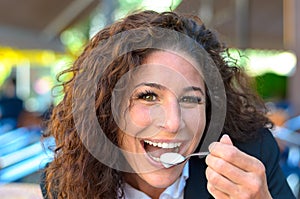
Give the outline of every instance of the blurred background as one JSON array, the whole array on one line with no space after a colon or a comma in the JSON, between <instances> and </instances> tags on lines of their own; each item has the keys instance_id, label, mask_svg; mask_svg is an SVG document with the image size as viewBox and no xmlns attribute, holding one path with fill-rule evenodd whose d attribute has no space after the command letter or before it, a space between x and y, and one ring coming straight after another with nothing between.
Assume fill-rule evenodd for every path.
<instances>
[{"instance_id":1,"label":"blurred background","mask_svg":"<svg viewBox=\"0 0 300 199\"><path fill-rule=\"evenodd\" d=\"M182 13L199 15L206 26L216 31L221 39L226 43L232 56L238 59L239 63L256 82L255 87L265 102L269 110L268 116L276 124L273 133L278 142L281 152L281 165L288 181L295 195L299 198L300 158L300 72L299 68L300 52L300 11L300 0L152 0L28 0L24 1L14 0L0 0L0 186L0 194L8 195L15 194L36 194L40 177L40 170L53 158L49 147L54 145L53 140L49 139L42 145L40 140L43 128L43 121L49 117L49 111L62 99L63 94L59 87L52 89L57 84L56 75L62 70L70 67L75 58L79 55L87 41L102 28L125 15L138 9L150 9L158 11L166 11L173 10ZM21 192L16 190L23 188L31 191Z\"/></svg>"}]
</instances>

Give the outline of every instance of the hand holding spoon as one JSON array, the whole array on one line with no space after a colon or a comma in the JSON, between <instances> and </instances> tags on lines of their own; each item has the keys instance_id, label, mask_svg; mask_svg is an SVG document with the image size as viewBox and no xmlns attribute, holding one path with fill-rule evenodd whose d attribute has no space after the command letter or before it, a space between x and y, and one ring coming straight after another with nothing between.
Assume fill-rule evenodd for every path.
<instances>
[{"instance_id":1,"label":"hand holding spoon","mask_svg":"<svg viewBox=\"0 0 300 199\"><path fill-rule=\"evenodd\" d=\"M182 163L188 159L189 157L194 156L205 156L209 154L209 152L202 152L190 154L184 157L184 156L178 153L170 152L169 153L165 153L160 156L160 160L163 165L165 168L169 168L173 166L175 166Z\"/></svg>"}]
</instances>

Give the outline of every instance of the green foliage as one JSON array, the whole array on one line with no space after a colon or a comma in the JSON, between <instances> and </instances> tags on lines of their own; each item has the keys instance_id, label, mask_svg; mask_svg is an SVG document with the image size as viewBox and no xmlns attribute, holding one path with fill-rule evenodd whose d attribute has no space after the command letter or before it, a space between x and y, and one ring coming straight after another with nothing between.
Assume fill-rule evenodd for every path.
<instances>
[{"instance_id":1,"label":"green foliage","mask_svg":"<svg viewBox=\"0 0 300 199\"><path fill-rule=\"evenodd\" d=\"M258 93L263 99L268 100L281 100L286 99L287 95L287 81L288 77L287 76L283 76L277 75L273 73L265 73L264 75L258 76L256 78L256 82L257 88L256 88Z\"/></svg>"}]
</instances>

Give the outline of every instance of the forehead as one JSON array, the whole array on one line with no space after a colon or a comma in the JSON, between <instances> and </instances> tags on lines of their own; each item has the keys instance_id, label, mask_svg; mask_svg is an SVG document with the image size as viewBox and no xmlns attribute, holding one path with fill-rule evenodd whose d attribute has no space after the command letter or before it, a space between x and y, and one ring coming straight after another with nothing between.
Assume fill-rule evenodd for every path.
<instances>
[{"instance_id":1,"label":"forehead","mask_svg":"<svg viewBox=\"0 0 300 199\"><path fill-rule=\"evenodd\" d=\"M155 51L149 54L145 59L143 63L146 64L155 64L164 66L177 71L183 74L187 74L189 73L194 74L198 74L199 73L197 69L198 68L199 68L197 63L196 62L192 57L187 54L183 52L166 51L158 50L160 51Z\"/></svg>"},{"instance_id":2,"label":"forehead","mask_svg":"<svg viewBox=\"0 0 300 199\"><path fill-rule=\"evenodd\" d=\"M135 77L141 81L153 81L158 80L166 83L168 82L177 84L179 83L184 85L189 84L192 86L199 86L203 85L203 80L201 71L199 71L199 68L194 60L190 57L186 55L181 54L167 51L154 51L147 56L144 61L142 66L139 67L136 72Z\"/></svg>"}]
</instances>

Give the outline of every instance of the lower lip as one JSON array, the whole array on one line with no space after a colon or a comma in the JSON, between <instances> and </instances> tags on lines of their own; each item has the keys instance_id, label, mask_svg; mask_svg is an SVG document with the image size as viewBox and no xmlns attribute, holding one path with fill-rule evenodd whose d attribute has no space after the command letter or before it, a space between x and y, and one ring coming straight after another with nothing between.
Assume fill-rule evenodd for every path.
<instances>
[{"instance_id":1,"label":"lower lip","mask_svg":"<svg viewBox=\"0 0 300 199\"><path fill-rule=\"evenodd\" d=\"M150 164L158 168L164 169L168 169L169 168L165 168L162 164L162 163L155 160L146 152L143 146L142 145L146 159L149 159L147 160L151 163ZM180 149L182 149L180 146L179 151L177 152L181 154L181 150ZM171 166L170 168L172 168Z\"/></svg>"},{"instance_id":2,"label":"lower lip","mask_svg":"<svg viewBox=\"0 0 300 199\"><path fill-rule=\"evenodd\" d=\"M147 160L149 160L147 161L151 163L150 164L158 168L163 168L165 167L161 164L162 163L155 160L149 155L148 154L145 150L145 155Z\"/></svg>"}]
</instances>

